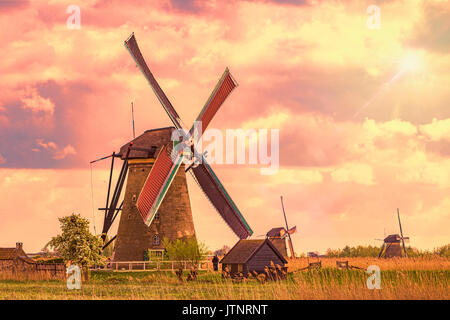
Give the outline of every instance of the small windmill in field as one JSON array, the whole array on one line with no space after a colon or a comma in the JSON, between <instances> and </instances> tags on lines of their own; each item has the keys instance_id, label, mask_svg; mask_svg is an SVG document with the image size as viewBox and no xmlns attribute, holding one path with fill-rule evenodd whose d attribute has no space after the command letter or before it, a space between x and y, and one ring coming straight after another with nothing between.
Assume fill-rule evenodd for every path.
<instances>
[{"instance_id":1,"label":"small windmill in field","mask_svg":"<svg viewBox=\"0 0 450 320\"><path fill-rule=\"evenodd\" d=\"M399 209L397 209L398 222L399 222L400 235L398 234L393 234L389 235L382 240L383 244L378 257L383 257L387 258L394 257L400 257L404 256L407 257L407 253L406 249L405 242L409 242L409 237L404 237L400 218ZM380 238L375 240L381 240Z\"/></svg>"},{"instance_id":2,"label":"small windmill in field","mask_svg":"<svg viewBox=\"0 0 450 320\"><path fill-rule=\"evenodd\" d=\"M287 257L288 256L286 244L286 238L288 242L291 258L295 258L295 255L292 242L291 235L296 232L296 226L289 229L285 211L283 202L283 198L281 195L281 201L282 209L286 226L287 227L279 227L273 228L267 232L266 236L283 255Z\"/></svg>"}]
</instances>

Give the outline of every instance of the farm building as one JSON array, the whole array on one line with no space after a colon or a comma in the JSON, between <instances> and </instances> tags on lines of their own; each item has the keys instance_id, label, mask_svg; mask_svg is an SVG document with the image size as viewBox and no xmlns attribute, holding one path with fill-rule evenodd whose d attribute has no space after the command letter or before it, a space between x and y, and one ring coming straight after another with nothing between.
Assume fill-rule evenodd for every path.
<instances>
[{"instance_id":1,"label":"farm building","mask_svg":"<svg viewBox=\"0 0 450 320\"><path fill-rule=\"evenodd\" d=\"M64 279L66 271L65 265L61 263L38 263L32 259L24 252L22 242L17 242L15 248L0 248L0 273L4 273L9 275L20 274L28 276L39 275L46 279Z\"/></svg>"},{"instance_id":2,"label":"farm building","mask_svg":"<svg viewBox=\"0 0 450 320\"><path fill-rule=\"evenodd\" d=\"M36 262L29 258L25 252L24 253L22 242L17 242L15 248L0 248L0 271L13 270L25 270L34 268Z\"/></svg>"},{"instance_id":3,"label":"farm building","mask_svg":"<svg viewBox=\"0 0 450 320\"><path fill-rule=\"evenodd\" d=\"M249 273L264 273L266 269L271 267L272 263L276 266L280 266L285 271L287 262L285 258L273 244L269 239L261 239L259 240L239 240L236 244L223 258L220 262L222 266L223 271L227 270L232 276L241 273L245 276Z\"/></svg>"}]
</instances>

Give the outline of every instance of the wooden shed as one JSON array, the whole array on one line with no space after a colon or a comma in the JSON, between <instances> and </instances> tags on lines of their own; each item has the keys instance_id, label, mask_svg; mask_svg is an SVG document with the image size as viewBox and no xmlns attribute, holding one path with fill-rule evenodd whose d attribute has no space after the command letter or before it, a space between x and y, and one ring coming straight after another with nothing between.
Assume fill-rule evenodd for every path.
<instances>
[{"instance_id":1,"label":"wooden shed","mask_svg":"<svg viewBox=\"0 0 450 320\"><path fill-rule=\"evenodd\" d=\"M266 269L274 265L279 266L282 270L286 270L287 259L280 253L270 240L266 239L262 239L258 240L239 240L234 247L224 256L220 262L222 265L222 271L228 271L233 276L241 273L246 276L250 273L265 273Z\"/></svg>"}]
</instances>

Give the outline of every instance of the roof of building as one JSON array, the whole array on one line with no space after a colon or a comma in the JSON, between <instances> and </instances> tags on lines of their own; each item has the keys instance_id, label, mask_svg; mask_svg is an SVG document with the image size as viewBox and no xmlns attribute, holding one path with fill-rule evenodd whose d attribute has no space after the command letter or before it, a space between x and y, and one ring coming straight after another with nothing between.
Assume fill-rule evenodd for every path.
<instances>
[{"instance_id":1,"label":"roof of building","mask_svg":"<svg viewBox=\"0 0 450 320\"><path fill-rule=\"evenodd\" d=\"M9 260L14 259L17 255L16 248L0 248L0 260Z\"/></svg>"},{"instance_id":2,"label":"roof of building","mask_svg":"<svg viewBox=\"0 0 450 320\"><path fill-rule=\"evenodd\" d=\"M129 159L144 158L154 158L160 151L161 147L165 145L171 141L172 131L176 128L172 127L164 127L160 128L148 130L139 136L123 145L117 155L124 159L126 155L128 147L131 141L133 144L133 148L140 148L149 150L153 147L157 147L155 151L149 154L149 151L135 150L131 149L129 156Z\"/></svg>"},{"instance_id":3,"label":"roof of building","mask_svg":"<svg viewBox=\"0 0 450 320\"><path fill-rule=\"evenodd\" d=\"M266 235L269 237L279 237L283 236L286 232L286 229L283 227L277 227L269 230Z\"/></svg>"},{"instance_id":4,"label":"roof of building","mask_svg":"<svg viewBox=\"0 0 450 320\"><path fill-rule=\"evenodd\" d=\"M250 260L253 255L262 247L267 244L274 252L283 262L283 263L287 263L287 260L283 256L274 246L270 241L266 239L250 240L246 240L242 239L237 242L234 247L230 249L230 250L222 259L219 263L245 263Z\"/></svg>"},{"instance_id":5,"label":"roof of building","mask_svg":"<svg viewBox=\"0 0 450 320\"><path fill-rule=\"evenodd\" d=\"M24 250L23 249L22 244L23 243L20 242L16 243L16 247L8 248L0 248L0 260L14 260L19 259L28 263L36 263L35 261L28 257Z\"/></svg>"},{"instance_id":6,"label":"roof of building","mask_svg":"<svg viewBox=\"0 0 450 320\"><path fill-rule=\"evenodd\" d=\"M36 263L36 262L27 256L23 249L13 248L0 248L0 260L13 260L17 258L22 260L28 263Z\"/></svg>"},{"instance_id":7,"label":"roof of building","mask_svg":"<svg viewBox=\"0 0 450 320\"><path fill-rule=\"evenodd\" d=\"M27 263L33 264L37 263L37 262L30 258L26 255L24 256L18 256L18 258L26 262Z\"/></svg>"}]
</instances>

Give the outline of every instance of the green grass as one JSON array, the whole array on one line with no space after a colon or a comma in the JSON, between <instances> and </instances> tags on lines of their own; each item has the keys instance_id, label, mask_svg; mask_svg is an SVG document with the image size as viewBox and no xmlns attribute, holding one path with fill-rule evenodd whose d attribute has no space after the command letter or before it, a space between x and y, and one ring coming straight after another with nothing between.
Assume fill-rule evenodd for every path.
<instances>
[{"instance_id":1,"label":"green grass","mask_svg":"<svg viewBox=\"0 0 450 320\"><path fill-rule=\"evenodd\" d=\"M368 290L366 286L367 274L360 270L339 270L335 268L324 268L320 270L308 271L302 271L289 275L286 280L261 284L254 279L239 283L229 280L223 280L220 274L214 273L200 272L197 281L180 283L174 274L170 272L116 272L100 271L92 272L90 281L82 284L82 290L68 290L64 281L22 281L0 280L0 299L271 299L450 299L450 270L413 270L401 271L389 270L381 272L382 286L381 290Z\"/></svg>"}]
</instances>

